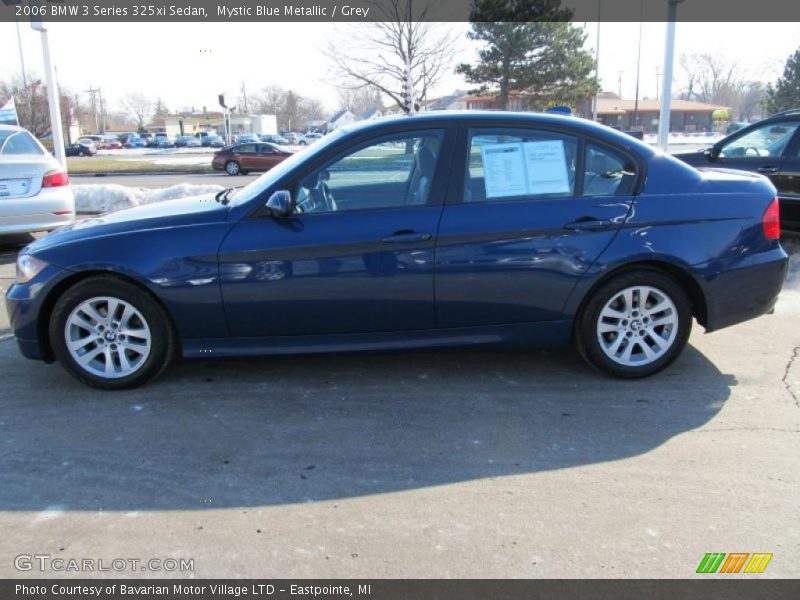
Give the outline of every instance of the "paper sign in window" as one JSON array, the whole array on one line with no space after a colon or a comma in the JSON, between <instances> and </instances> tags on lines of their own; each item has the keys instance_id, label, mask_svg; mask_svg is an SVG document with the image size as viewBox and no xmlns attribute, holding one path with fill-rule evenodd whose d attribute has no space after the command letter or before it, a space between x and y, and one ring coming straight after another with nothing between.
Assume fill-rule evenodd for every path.
<instances>
[{"instance_id":1,"label":"paper sign in window","mask_svg":"<svg viewBox=\"0 0 800 600\"><path fill-rule=\"evenodd\" d=\"M545 194L567 194L571 192L567 168L565 151L563 141L559 140L529 142L523 143L525 161L527 185L527 193L532 195Z\"/></svg>"},{"instance_id":2,"label":"paper sign in window","mask_svg":"<svg viewBox=\"0 0 800 600\"><path fill-rule=\"evenodd\" d=\"M481 151L484 170L484 180L487 198L510 196L561 194L568 194L571 190L567 169L565 148L561 140L498 144L482 146Z\"/></svg>"},{"instance_id":3,"label":"paper sign in window","mask_svg":"<svg viewBox=\"0 0 800 600\"><path fill-rule=\"evenodd\" d=\"M506 143L481 146L481 150L484 172L484 179L487 198L525 195L527 191L527 185L522 143Z\"/></svg>"}]
</instances>

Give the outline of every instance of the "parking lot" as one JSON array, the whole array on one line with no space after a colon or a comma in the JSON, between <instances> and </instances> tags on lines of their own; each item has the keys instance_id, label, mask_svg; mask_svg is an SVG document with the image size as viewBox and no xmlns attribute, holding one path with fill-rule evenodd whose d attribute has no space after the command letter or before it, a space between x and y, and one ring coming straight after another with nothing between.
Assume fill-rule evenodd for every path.
<instances>
[{"instance_id":1,"label":"parking lot","mask_svg":"<svg viewBox=\"0 0 800 600\"><path fill-rule=\"evenodd\" d=\"M0 577L42 577L41 571L16 571L13 558L24 553L66 558L194 558L193 573L102 573L115 576L277 577L691 577L706 552L774 552L764 577L797 577L800 560L800 531L795 525L800 504L800 301L800 244L792 243L792 274L775 314L706 336L698 326L684 355L667 372L641 381L618 381L596 374L571 352L448 351L183 362L143 389L108 394L82 387L58 367L24 360L10 337L4 306L0 313ZM14 278L14 256L23 240L5 240L0 252L0 280L4 293ZM81 573L45 572L46 577L77 576Z\"/></svg>"}]
</instances>

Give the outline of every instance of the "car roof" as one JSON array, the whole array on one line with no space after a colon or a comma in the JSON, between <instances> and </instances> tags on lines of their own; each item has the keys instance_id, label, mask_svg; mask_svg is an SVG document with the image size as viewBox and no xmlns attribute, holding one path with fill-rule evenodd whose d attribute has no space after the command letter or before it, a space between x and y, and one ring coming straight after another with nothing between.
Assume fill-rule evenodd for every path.
<instances>
[{"instance_id":1,"label":"car roof","mask_svg":"<svg viewBox=\"0 0 800 600\"><path fill-rule=\"evenodd\" d=\"M400 115L347 125L341 128L345 133L365 132L372 130L379 130L392 125L411 123L445 123L449 121L467 124L471 122L484 126L493 122L507 126L509 122L515 121L522 125L540 125L554 127L566 127L584 134L598 136L619 144L637 149L647 155L656 153L651 147L623 132L615 130L607 126L579 117L545 113L481 110L449 110L445 111L431 111L410 116Z\"/></svg>"}]
</instances>

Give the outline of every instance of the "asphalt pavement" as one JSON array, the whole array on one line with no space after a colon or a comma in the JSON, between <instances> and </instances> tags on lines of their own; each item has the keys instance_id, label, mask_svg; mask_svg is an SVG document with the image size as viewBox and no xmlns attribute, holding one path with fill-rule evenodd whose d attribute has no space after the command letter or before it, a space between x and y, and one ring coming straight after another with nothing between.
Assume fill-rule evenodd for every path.
<instances>
[{"instance_id":1,"label":"asphalt pavement","mask_svg":"<svg viewBox=\"0 0 800 600\"><path fill-rule=\"evenodd\" d=\"M99 576L292 577L647 577L691 577L706 552L774 552L764 577L798 577L800 529L795 525L800 504L800 256L794 254L792 276L774 314L706 336L697 326L684 355L669 370L643 381L617 381L594 372L571 352L449 351L182 362L143 389L108 394L82 387L57 366L23 360L10 338L4 309L0 314L0 560L0 577L76 577L81 573L17 571L13 562L21 554L47 554L54 558L193 558L194 571L181 573L122 571ZM0 282L4 290L13 280L13 254L25 238L0 248Z\"/></svg>"}]
</instances>

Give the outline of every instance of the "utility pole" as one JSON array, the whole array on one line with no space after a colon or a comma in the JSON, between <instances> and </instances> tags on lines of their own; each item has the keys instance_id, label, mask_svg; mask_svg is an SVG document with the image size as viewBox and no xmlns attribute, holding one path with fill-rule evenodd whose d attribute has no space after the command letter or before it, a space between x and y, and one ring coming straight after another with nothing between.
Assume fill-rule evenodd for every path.
<instances>
[{"instance_id":1,"label":"utility pole","mask_svg":"<svg viewBox=\"0 0 800 600\"><path fill-rule=\"evenodd\" d=\"M660 73L660 68L658 65L655 69L656 79L656 100L658 100L660 96L659 95L659 86L661 71Z\"/></svg>"},{"instance_id":2,"label":"utility pole","mask_svg":"<svg viewBox=\"0 0 800 600\"><path fill-rule=\"evenodd\" d=\"M90 94L90 98L92 114L93 116L95 133L99 132L99 126L97 106L95 95L100 90L89 86L90 88L84 92Z\"/></svg>"},{"instance_id":3,"label":"utility pole","mask_svg":"<svg viewBox=\"0 0 800 600\"><path fill-rule=\"evenodd\" d=\"M635 95L634 114L634 127L638 127L639 123L639 116L638 112L640 88L640 75L641 59L642 37L642 31L643 25L642 21L644 0L640 0L640 20L639 25L638 48L636 75Z\"/></svg>"},{"instance_id":4,"label":"utility pole","mask_svg":"<svg viewBox=\"0 0 800 600\"><path fill-rule=\"evenodd\" d=\"M243 97L243 109L246 114L249 114L249 106L248 102L245 82L243 81L241 86Z\"/></svg>"},{"instance_id":5,"label":"utility pole","mask_svg":"<svg viewBox=\"0 0 800 600\"><path fill-rule=\"evenodd\" d=\"M619 98L622 98L622 76L624 72L623 70L618 70L618 94Z\"/></svg>"},{"instance_id":6,"label":"utility pole","mask_svg":"<svg viewBox=\"0 0 800 600\"><path fill-rule=\"evenodd\" d=\"M100 112L100 133L106 133L106 115L105 106L101 89L98 89L99 102Z\"/></svg>"}]
</instances>

